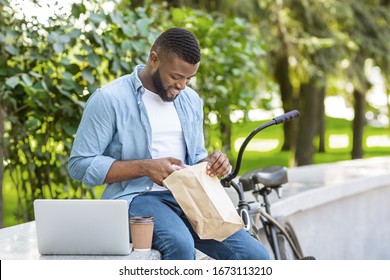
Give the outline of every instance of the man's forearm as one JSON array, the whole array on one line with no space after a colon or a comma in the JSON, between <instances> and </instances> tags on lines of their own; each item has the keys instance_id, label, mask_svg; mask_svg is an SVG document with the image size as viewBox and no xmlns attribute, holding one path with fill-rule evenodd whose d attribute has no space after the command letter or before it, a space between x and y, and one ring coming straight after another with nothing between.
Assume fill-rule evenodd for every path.
<instances>
[{"instance_id":1,"label":"man's forearm","mask_svg":"<svg viewBox=\"0 0 390 280\"><path fill-rule=\"evenodd\" d=\"M113 163L110 168L106 176L104 183L113 183L138 178L144 176L148 176L148 165L150 165L150 159L143 159L141 160L132 160L122 161L118 160Z\"/></svg>"}]
</instances>

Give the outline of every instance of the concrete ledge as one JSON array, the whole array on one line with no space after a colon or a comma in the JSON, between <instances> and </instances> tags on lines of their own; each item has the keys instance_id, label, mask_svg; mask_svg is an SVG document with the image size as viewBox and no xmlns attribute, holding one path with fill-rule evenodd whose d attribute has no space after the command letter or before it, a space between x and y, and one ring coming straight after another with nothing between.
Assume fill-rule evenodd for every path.
<instances>
[{"instance_id":1,"label":"concrete ledge","mask_svg":"<svg viewBox=\"0 0 390 280\"><path fill-rule=\"evenodd\" d=\"M289 183L283 186L283 196L280 200L274 192L270 198L272 204L271 208L273 216L278 216L289 222L293 227L302 247L304 254L314 256L318 259L340 260L373 259L390 259L390 157L378 157L372 158L337 162L328 164L314 165L292 168L288 170ZM253 195L249 192L245 194L247 201L254 200ZM229 193L236 202L237 198L234 193Z\"/></svg>"},{"instance_id":2,"label":"concrete ledge","mask_svg":"<svg viewBox=\"0 0 390 280\"><path fill-rule=\"evenodd\" d=\"M313 165L291 168L288 169L288 176L289 182L283 186L282 191L283 194L280 200L274 191L270 195L270 200L272 204L272 210L275 215L287 216L300 211L304 211L336 200L366 192L379 188L390 185L390 157L376 157L374 158L344 161L334 163ZM236 206L238 199L236 192L231 188L226 190ZM246 200L251 201L255 200L251 192L246 192L245 195Z\"/></svg>"},{"instance_id":3,"label":"concrete ledge","mask_svg":"<svg viewBox=\"0 0 390 280\"><path fill-rule=\"evenodd\" d=\"M314 165L289 169L289 177L290 183L284 187L285 194L282 200L278 201L276 197L273 198L274 203L273 210L277 215L287 216L300 211L304 211L330 202L375 190L390 185L390 157L381 157L377 158L373 158L339 162L330 164Z\"/></svg>"},{"instance_id":4,"label":"concrete ledge","mask_svg":"<svg viewBox=\"0 0 390 280\"><path fill-rule=\"evenodd\" d=\"M3 260L160 260L161 256L160 252L156 250L152 250L148 252L144 252L132 251L129 255L125 256L97 255L99 256L91 255L42 255L38 253L37 244L35 222L30 222L5 228L0 230L0 259ZM196 249L196 260L206 260L211 259L206 255Z\"/></svg>"},{"instance_id":5,"label":"concrete ledge","mask_svg":"<svg viewBox=\"0 0 390 280\"><path fill-rule=\"evenodd\" d=\"M158 251L154 250L147 252L138 252L132 251L129 255L123 256L113 256L91 255L41 255L38 250L37 244L35 223L34 221L6 228L0 230L0 259L5 260L81 260L157 260L161 259L161 255Z\"/></svg>"},{"instance_id":6,"label":"concrete ledge","mask_svg":"<svg viewBox=\"0 0 390 280\"><path fill-rule=\"evenodd\" d=\"M390 259L390 157L379 157L373 158L293 168L288 169L289 183L283 187L283 199L277 198L276 194L272 194L270 198L272 205L271 209L274 216L282 217L293 226L305 255L311 255L319 259L341 260L350 259ZM0 259L123 259L160 259L162 255L157 251L153 250L149 252L133 252L127 256L43 256L38 253L34 221L0 230ZM237 195L233 189L226 189L233 202L237 206ZM208 259L205 255L197 250L197 259ZM249 191L245 195L248 201L254 200L253 195ZM263 243L269 248L266 240L263 235Z\"/></svg>"}]
</instances>

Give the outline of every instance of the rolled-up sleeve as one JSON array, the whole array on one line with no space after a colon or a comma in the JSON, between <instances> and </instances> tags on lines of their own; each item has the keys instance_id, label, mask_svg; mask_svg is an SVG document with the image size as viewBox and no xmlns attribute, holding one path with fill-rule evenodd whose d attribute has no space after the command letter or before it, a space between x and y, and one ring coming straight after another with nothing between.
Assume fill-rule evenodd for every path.
<instances>
[{"instance_id":1,"label":"rolled-up sleeve","mask_svg":"<svg viewBox=\"0 0 390 280\"><path fill-rule=\"evenodd\" d=\"M115 112L109 100L109 96L98 90L91 96L86 104L81 121L74 140L68 166L70 175L73 179L82 181L86 186L95 186L102 185L111 166L116 159L104 154L108 146L111 142L115 131Z\"/></svg>"}]
</instances>

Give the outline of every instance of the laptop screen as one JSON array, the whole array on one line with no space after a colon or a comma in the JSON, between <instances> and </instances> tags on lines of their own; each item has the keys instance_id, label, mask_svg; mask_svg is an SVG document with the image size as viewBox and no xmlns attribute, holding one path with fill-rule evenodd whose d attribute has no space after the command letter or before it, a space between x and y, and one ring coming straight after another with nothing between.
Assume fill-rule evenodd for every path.
<instances>
[{"instance_id":1,"label":"laptop screen","mask_svg":"<svg viewBox=\"0 0 390 280\"><path fill-rule=\"evenodd\" d=\"M39 199L34 201L34 210L35 214L38 249L41 254L90 255L126 255L130 254L129 232L128 211L128 203L124 200L104 200L82 199Z\"/></svg>"}]
</instances>

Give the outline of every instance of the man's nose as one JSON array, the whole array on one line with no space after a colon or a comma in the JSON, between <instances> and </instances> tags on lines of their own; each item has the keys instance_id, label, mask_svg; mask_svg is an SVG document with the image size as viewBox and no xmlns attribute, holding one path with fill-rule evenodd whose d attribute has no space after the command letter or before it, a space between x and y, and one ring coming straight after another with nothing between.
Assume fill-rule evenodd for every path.
<instances>
[{"instance_id":1,"label":"man's nose","mask_svg":"<svg viewBox=\"0 0 390 280\"><path fill-rule=\"evenodd\" d=\"M186 79L182 79L176 83L176 87L180 90L183 90L186 86Z\"/></svg>"}]
</instances>

